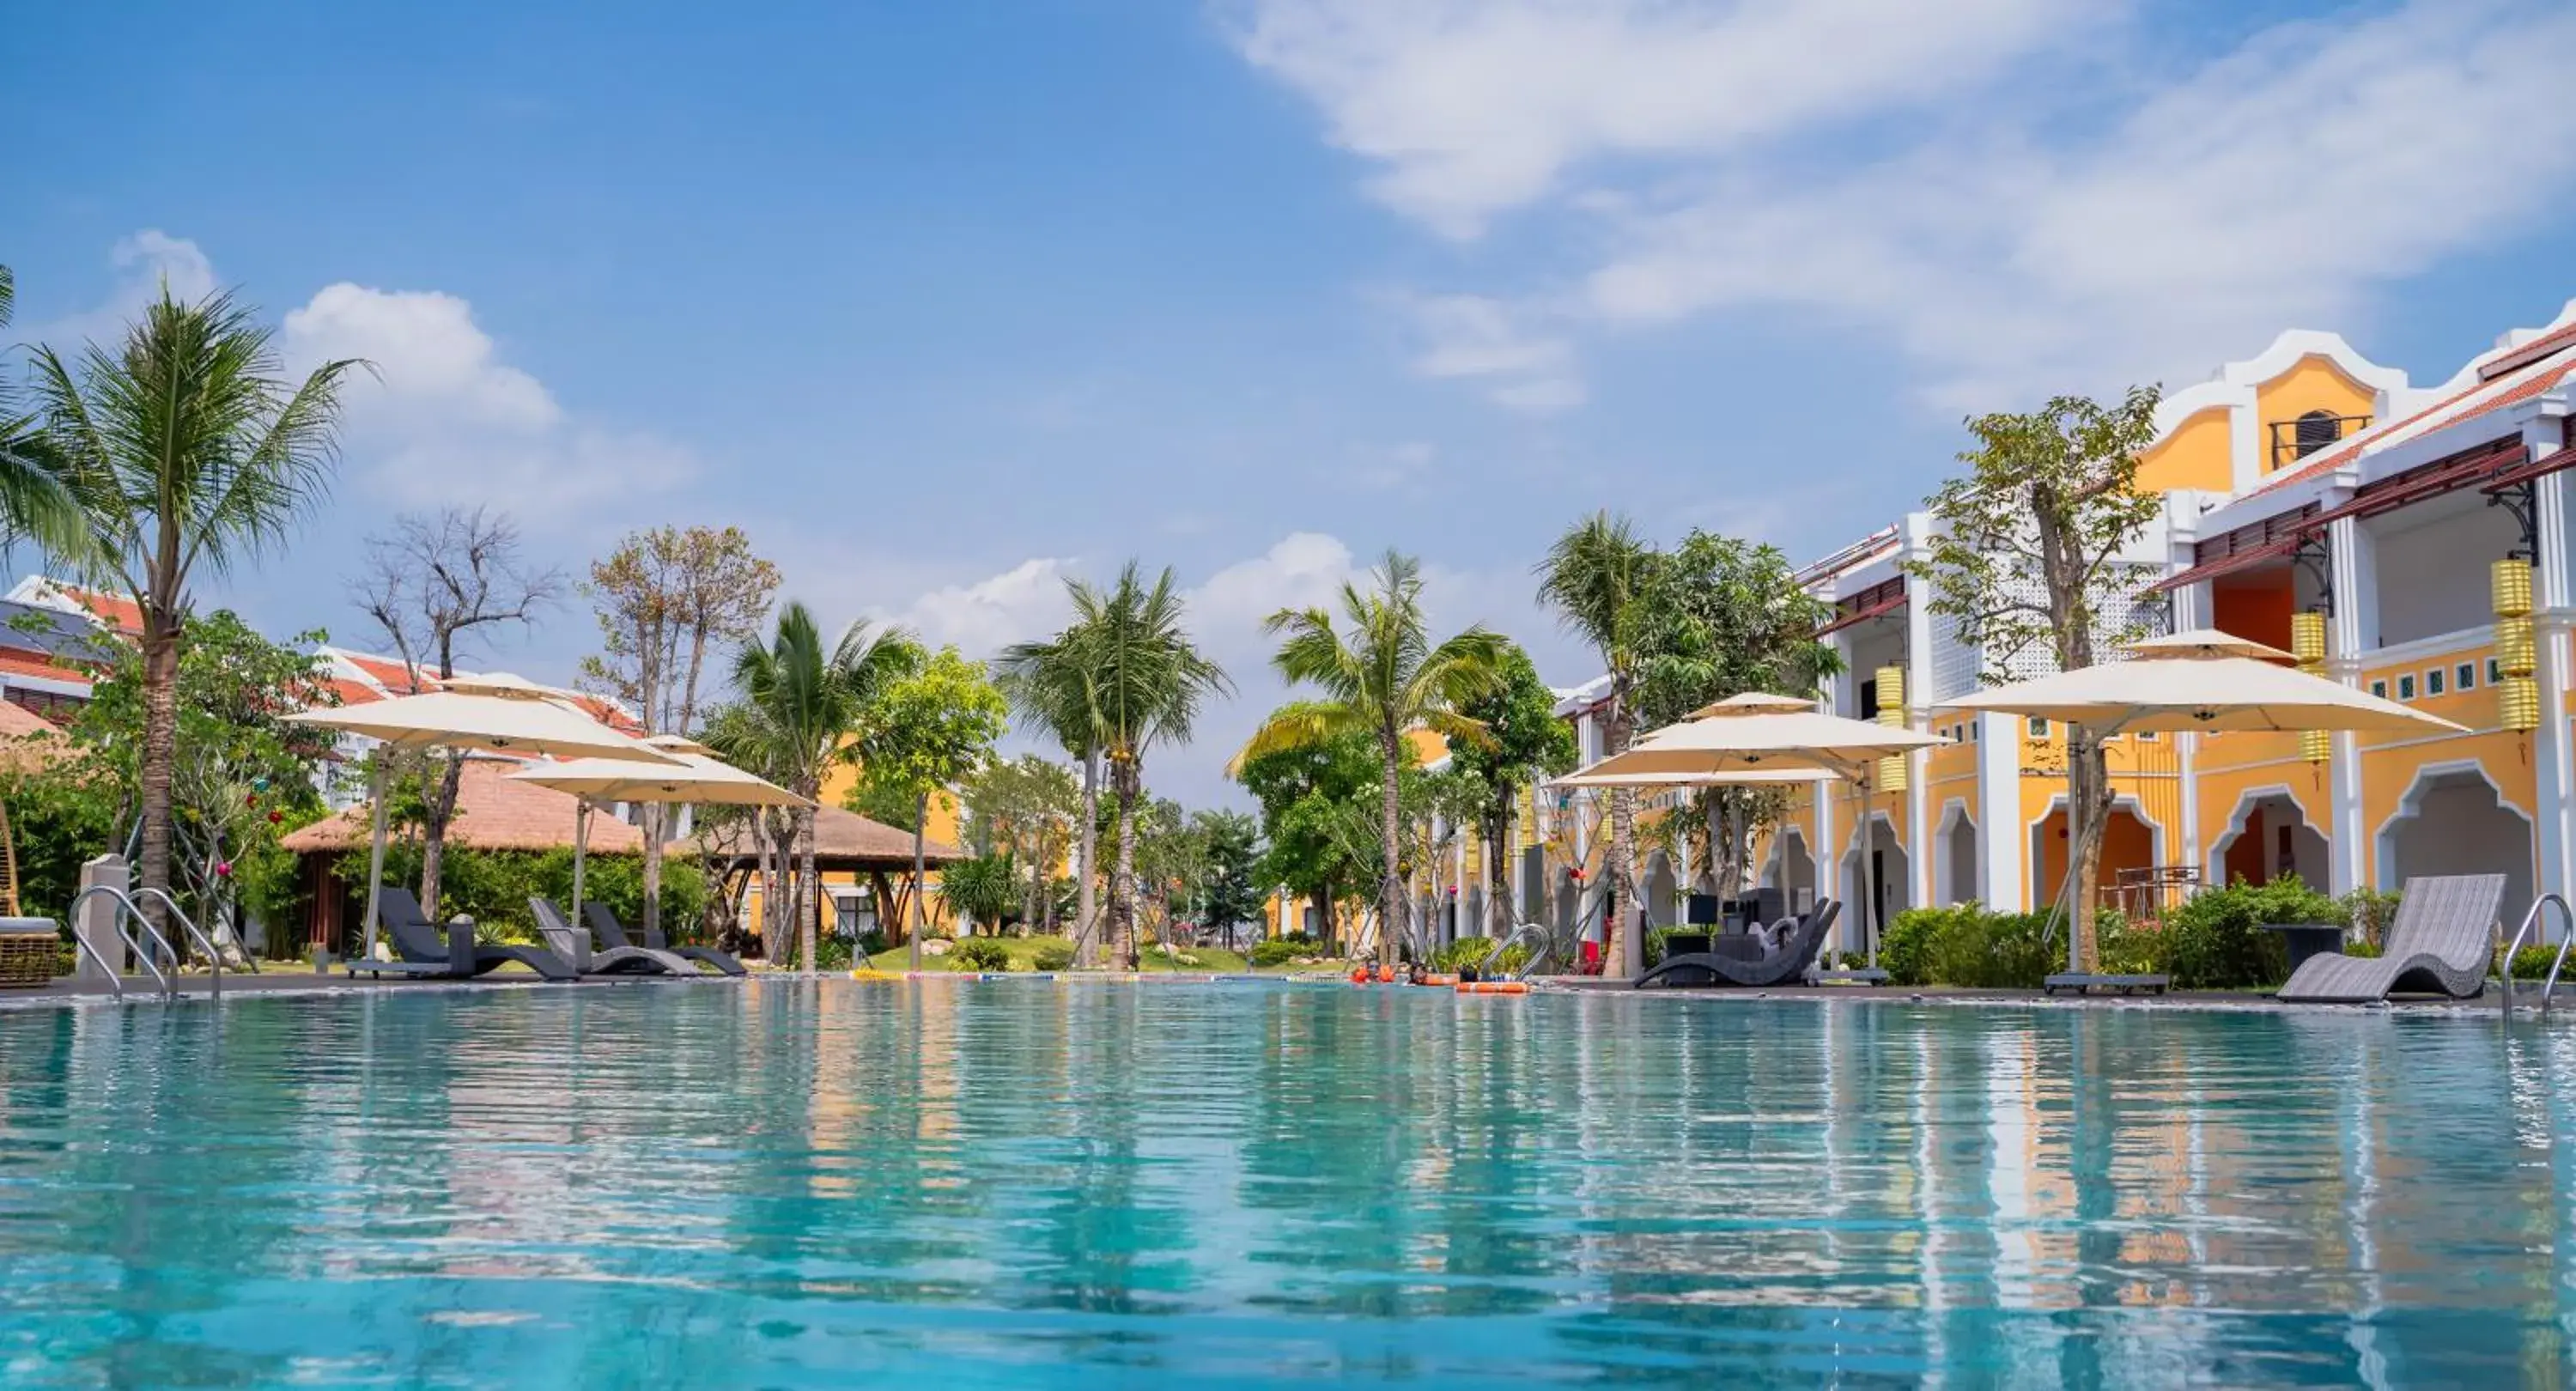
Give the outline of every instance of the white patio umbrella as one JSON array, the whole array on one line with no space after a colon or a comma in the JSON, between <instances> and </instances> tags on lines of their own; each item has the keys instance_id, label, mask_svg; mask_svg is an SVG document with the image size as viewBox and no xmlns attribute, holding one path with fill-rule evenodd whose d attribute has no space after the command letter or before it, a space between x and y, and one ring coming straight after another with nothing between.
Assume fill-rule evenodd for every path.
<instances>
[{"instance_id":1,"label":"white patio umbrella","mask_svg":"<svg viewBox=\"0 0 2576 1391\"><path fill-rule=\"evenodd\" d=\"M677 764L646 763L630 759L586 758L536 764L509 777L571 794L576 800L573 900L569 910L579 925L584 892L588 818L598 804L649 802L694 805L811 806L806 799L697 750L704 747L676 736L659 736L645 742ZM658 911L658 905L648 905L648 916Z\"/></svg>"},{"instance_id":2,"label":"white patio umbrella","mask_svg":"<svg viewBox=\"0 0 2576 1391\"><path fill-rule=\"evenodd\" d=\"M2284 664L2295 660L2289 653L2220 631L2203 629L2140 641L2125 648L2132 660L2097 665L2010 684L1940 704L1953 711L2006 713L2079 725L2102 737L2138 732L2465 731L2452 722ZM2072 847L2058 902L2072 914L2075 872L2090 845ZM2080 957L2071 931L2069 976L2081 975ZM2088 841L2099 834L2099 825L2088 828Z\"/></svg>"},{"instance_id":3,"label":"white patio umbrella","mask_svg":"<svg viewBox=\"0 0 2576 1391\"><path fill-rule=\"evenodd\" d=\"M1830 776L1847 777L1859 787L1864 809L1861 832L1865 852L1869 831L1866 808L1875 760L1945 743L1940 737L1903 728L1820 713L1810 701L1764 693L1745 693L1710 705L1685 722L1656 731L1626 751L1579 770L1573 778L1623 781L1640 775L1683 774L1706 778L1724 774L1790 772L1793 780ZM1862 856L1864 891L1870 901L1862 910L1869 958L1874 971L1877 945L1876 902L1878 883L1871 857Z\"/></svg>"},{"instance_id":4,"label":"white patio umbrella","mask_svg":"<svg viewBox=\"0 0 2576 1391\"><path fill-rule=\"evenodd\" d=\"M284 717L290 721L367 736L391 748L487 751L523 756L608 757L676 765L680 759L602 724L546 694L493 694L451 689L348 706L304 711ZM365 933L365 955L373 957L380 918L379 892L386 844L385 790L386 760L379 752L369 775L373 822Z\"/></svg>"}]
</instances>

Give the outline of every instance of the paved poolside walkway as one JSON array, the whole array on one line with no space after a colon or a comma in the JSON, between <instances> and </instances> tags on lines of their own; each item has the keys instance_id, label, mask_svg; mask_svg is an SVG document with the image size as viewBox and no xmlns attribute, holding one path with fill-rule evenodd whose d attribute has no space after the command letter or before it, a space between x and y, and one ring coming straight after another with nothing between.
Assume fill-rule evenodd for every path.
<instances>
[{"instance_id":1,"label":"paved poolside walkway","mask_svg":"<svg viewBox=\"0 0 2576 1391\"><path fill-rule=\"evenodd\" d=\"M2438 996L2402 996L2382 1004L2334 1005L2281 1002L2264 993L2245 991L2173 991L2160 995L2137 994L2049 995L2036 990L1840 985L1760 988L1694 987L1636 990L1627 982L1579 976L1537 977L1532 984L1539 990L1577 993L1604 992L1647 998L1713 1002L1792 1001L1826 1004L1857 1002L1980 1005L2009 1004L2035 1007L2177 1009L2235 1009L2310 1013L2318 1010L2500 1013L2499 992L2491 985L2483 995L2462 1001ZM2515 1000L2518 1009L2538 1003L2538 983L2517 985ZM2576 985L2562 983L2553 998L2561 1003L2576 999Z\"/></svg>"}]
</instances>

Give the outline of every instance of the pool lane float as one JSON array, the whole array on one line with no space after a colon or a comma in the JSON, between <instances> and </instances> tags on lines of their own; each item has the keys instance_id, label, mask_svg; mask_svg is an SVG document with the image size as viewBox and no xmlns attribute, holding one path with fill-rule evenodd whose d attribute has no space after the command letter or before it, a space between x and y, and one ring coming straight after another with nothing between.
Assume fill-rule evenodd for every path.
<instances>
[{"instance_id":1,"label":"pool lane float","mask_svg":"<svg viewBox=\"0 0 2576 1391\"><path fill-rule=\"evenodd\" d=\"M1454 987L1455 993L1463 995L1527 995L1531 988L1524 981L1474 981L1470 982L1458 982Z\"/></svg>"},{"instance_id":2,"label":"pool lane float","mask_svg":"<svg viewBox=\"0 0 2576 1391\"><path fill-rule=\"evenodd\" d=\"M849 972L850 978L856 981L898 981L907 978L904 973L891 972L870 968L857 968Z\"/></svg>"}]
</instances>

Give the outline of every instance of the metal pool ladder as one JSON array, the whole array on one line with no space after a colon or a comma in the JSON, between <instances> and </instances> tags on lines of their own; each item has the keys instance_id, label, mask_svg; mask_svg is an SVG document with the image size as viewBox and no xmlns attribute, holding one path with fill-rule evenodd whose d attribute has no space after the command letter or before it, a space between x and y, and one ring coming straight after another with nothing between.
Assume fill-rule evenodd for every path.
<instances>
[{"instance_id":1,"label":"metal pool ladder","mask_svg":"<svg viewBox=\"0 0 2576 1391\"><path fill-rule=\"evenodd\" d=\"M113 921L119 936L154 979L156 997L164 1001L175 999L180 991L159 962L177 963L177 952L135 901L146 896L159 900L170 917L204 953L212 970L210 995L220 999L224 955L166 891L148 885L130 894L111 885L100 884L79 891L66 911L66 918L77 923L79 905L96 895L112 899L117 907ZM117 999L125 998L122 978L76 929L72 935L77 951L99 967ZM144 947L147 937L157 952ZM256 963L251 962L248 969L256 975Z\"/></svg>"},{"instance_id":2,"label":"metal pool ladder","mask_svg":"<svg viewBox=\"0 0 2576 1391\"><path fill-rule=\"evenodd\" d=\"M2525 942L2539 926L2545 906L2555 905L2565 931L2545 980L2539 1003L2539 1011L2545 1017L2549 1011L2554 990L2572 947L2576 947L2576 912L2558 893L2542 893L2533 903L2509 941L2502 964L2502 1016L2509 1023L2514 1015L2514 959Z\"/></svg>"}]
</instances>

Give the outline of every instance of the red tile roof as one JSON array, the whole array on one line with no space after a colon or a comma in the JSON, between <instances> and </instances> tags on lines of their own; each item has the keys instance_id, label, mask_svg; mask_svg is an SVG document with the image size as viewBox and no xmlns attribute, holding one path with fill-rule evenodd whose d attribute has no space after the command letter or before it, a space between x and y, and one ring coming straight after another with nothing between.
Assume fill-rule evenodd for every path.
<instances>
[{"instance_id":1,"label":"red tile roof","mask_svg":"<svg viewBox=\"0 0 2576 1391\"><path fill-rule=\"evenodd\" d=\"M2430 430L2451 428L2537 396L2576 375L2576 363L2555 356L2535 362L2507 376L2480 382L2396 421L2359 433L2346 442L2266 481L2246 496L2256 496L2339 469L2369 451ZM2576 325L2571 325L2567 343L2576 347Z\"/></svg>"},{"instance_id":2,"label":"red tile roof","mask_svg":"<svg viewBox=\"0 0 2576 1391\"><path fill-rule=\"evenodd\" d=\"M119 632L129 636L140 636L143 626L142 610L130 597L54 582L55 590Z\"/></svg>"},{"instance_id":3,"label":"red tile roof","mask_svg":"<svg viewBox=\"0 0 2576 1391\"><path fill-rule=\"evenodd\" d=\"M459 788L458 815L449 828L448 844L499 850L541 850L572 846L576 799L565 793L507 777L529 765L517 760L477 757L466 760ZM371 809L364 803L289 834L280 843L286 850L301 854L364 848L371 842ZM602 813L590 817L587 840L590 853L640 853L643 842L640 829Z\"/></svg>"},{"instance_id":4,"label":"red tile roof","mask_svg":"<svg viewBox=\"0 0 2576 1391\"><path fill-rule=\"evenodd\" d=\"M0 649L0 675L17 675L73 683L87 686L93 683L92 673L79 667L34 656L16 650Z\"/></svg>"}]
</instances>

